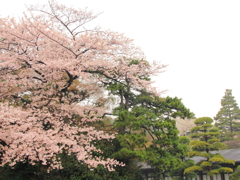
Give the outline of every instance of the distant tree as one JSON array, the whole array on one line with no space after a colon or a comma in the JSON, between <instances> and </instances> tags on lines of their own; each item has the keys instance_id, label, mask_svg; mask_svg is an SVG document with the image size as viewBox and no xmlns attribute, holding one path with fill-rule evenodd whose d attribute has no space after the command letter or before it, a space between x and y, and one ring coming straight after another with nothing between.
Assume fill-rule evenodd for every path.
<instances>
[{"instance_id":1,"label":"distant tree","mask_svg":"<svg viewBox=\"0 0 240 180\"><path fill-rule=\"evenodd\" d=\"M225 144L220 142L219 137L220 133L218 129L212 125L213 121L213 119L209 117L203 117L195 120L196 127L192 128L191 131L192 134L191 137L193 139L190 144L193 150L189 152L189 156L192 157L196 156L200 156L204 158L205 159L197 163L197 165L185 169L185 174L191 173L194 172L199 172L201 179L201 172L205 170L208 170L208 174L212 177L213 174L228 173L234 172L231 168L227 167L223 167L222 164L232 164L236 163L232 160L225 159L223 156L218 153L212 153L212 151L217 151L221 148L225 146Z\"/></svg>"},{"instance_id":2,"label":"distant tree","mask_svg":"<svg viewBox=\"0 0 240 180\"><path fill-rule=\"evenodd\" d=\"M236 149L240 148L240 140L239 139L236 139L232 140L224 141L224 142L226 145L226 149Z\"/></svg>"},{"instance_id":3,"label":"distant tree","mask_svg":"<svg viewBox=\"0 0 240 180\"><path fill-rule=\"evenodd\" d=\"M216 115L214 118L216 127L218 127L221 132L221 137L220 137L222 141L232 139L236 133L238 133L240 130L240 110L237 103L232 94L232 90L230 89L226 89L225 95L223 97L221 101L221 106L222 106L220 110Z\"/></svg>"}]
</instances>

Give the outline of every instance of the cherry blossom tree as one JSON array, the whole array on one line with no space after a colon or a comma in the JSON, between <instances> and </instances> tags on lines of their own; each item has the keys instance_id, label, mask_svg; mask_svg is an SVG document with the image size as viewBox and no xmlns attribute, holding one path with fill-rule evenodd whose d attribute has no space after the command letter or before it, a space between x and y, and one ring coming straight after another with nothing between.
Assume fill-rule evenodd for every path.
<instances>
[{"instance_id":1,"label":"cherry blossom tree","mask_svg":"<svg viewBox=\"0 0 240 180\"><path fill-rule=\"evenodd\" d=\"M145 78L161 72L165 65L155 63L151 64L144 60L144 53L134 45L132 40L117 32L105 31L95 27L91 28L91 22L100 15L88 10L69 8L52 0L46 5L29 6L27 11L20 20L12 17L0 18L0 116L0 144L1 166L8 162L12 167L17 162L23 162L27 159L32 164L39 162L52 168L62 168L60 160L55 157L64 150L76 156L79 162L87 163L90 167L95 167L100 164L112 171L115 165L123 165L122 163L112 159L106 159L92 155L92 151L102 152L93 145L93 140L112 139L114 135L100 131L89 125L89 123L101 120L107 109L97 104L104 94L106 83L116 82L134 90L147 90L151 93L157 93L152 86L152 82ZM134 59L139 63L129 63Z\"/></svg>"}]
</instances>

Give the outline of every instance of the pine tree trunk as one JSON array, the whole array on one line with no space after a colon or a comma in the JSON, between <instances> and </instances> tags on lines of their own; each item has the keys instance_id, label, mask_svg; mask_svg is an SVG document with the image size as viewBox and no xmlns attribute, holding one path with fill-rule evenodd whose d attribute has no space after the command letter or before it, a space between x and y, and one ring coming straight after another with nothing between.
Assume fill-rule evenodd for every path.
<instances>
[{"instance_id":1,"label":"pine tree trunk","mask_svg":"<svg viewBox=\"0 0 240 180\"><path fill-rule=\"evenodd\" d=\"M225 180L225 177L223 172L221 175L221 180Z\"/></svg>"},{"instance_id":2,"label":"pine tree trunk","mask_svg":"<svg viewBox=\"0 0 240 180\"><path fill-rule=\"evenodd\" d=\"M203 173L201 172L199 172L199 180L203 180Z\"/></svg>"}]
</instances>

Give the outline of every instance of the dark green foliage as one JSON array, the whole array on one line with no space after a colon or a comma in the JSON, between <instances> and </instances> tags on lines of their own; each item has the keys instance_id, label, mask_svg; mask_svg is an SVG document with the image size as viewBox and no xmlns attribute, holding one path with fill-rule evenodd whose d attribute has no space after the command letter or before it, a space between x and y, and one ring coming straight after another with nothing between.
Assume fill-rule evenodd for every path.
<instances>
[{"instance_id":1,"label":"dark green foliage","mask_svg":"<svg viewBox=\"0 0 240 180\"><path fill-rule=\"evenodd\" d=\"M179 160L178 153L179 149L178 142L178 132L174 118L178 116L183 117L192 117L193 115L182 103L180 99L167 97L168 98L162 98L150 95L143 91L140 95L131 96L134 97L131 101L133 105L130 106L131 110L127 109L123 106L115 109L115 112L118 116L115 121L115 127L119 132L117 139L121 142L121 146L126 149L128 149L129 153L133 155L133 157L146 162L150 165L157 168L160 172L164 172L169 171L179 164ZM161 177L162 174L158 175Z\"/></svg>"},{"instance_id":2,"label":"dark green foliage","mask_svg":"<svg viewBox=\"0 0 240 180\"><path fill-rule=\"evenodd\" d=\"M138 166L137 161L134 160L138 157L137 154L132 151L122 147L118 139L115 139L111 141L104 140L98 141L96 145L98 147L103 151L106 158L113 158L125 164L125 166L118 166L115 168L115 172L109 172L111 174L115 174L115 179L133 180L134 179L141 179L141 175L140 170ZM108 171L106 170L105 171L107 175L108 173Z\"/></svg>"},{"instance_id":3,"label":"dark green foliage","mask_svg":"<svg viewBox=\"0 0 240 180\"><path fill-rule=\"evenodd\" d=\"M0 180L24 180L28 179L37 180L132 180L137 179L141 180L141 173L136 161L132 161L136 156L130 151L124 151L120 145L117 139L110 141L103 139L104 140L92 142L104 152L104 158L114 158L124 163L125 167L117 166L115 170L110 172L107 169L100 165L96 168L90 170L87 165L83 163L79 163L74 155L69 155L64 152L58 155L61 159L63 167L63 169L59 170L53 170L48 173L47 171L47 167L42 165L38 164L34 166L29 164L27 161L24 163L17 163L14 167L14 169L6 165L0 169ZM101 155L96 152L93 152L93 155L97 156Z\"/></svg>"},{"instance_id":4,"label":"dark green foliage","mask_svg":"<svg viewBox=\"0 0 240 180\"><path fill-rule=\"evenodd\" d=\"M128 165L122 168L117 166L116 171L109 172L107 169L100 165L97 168L90 170L86 164L80 164L77 160L73 155L70 156L65 153L58 155L61 157L63 164L63 169L59 170L53 170L49 173L47 173L47 167L39 164L34 166L27 163L17 163L13 169L6 165L0 169L0 180L29 180L27 179L36 180L126 180L141 179L141 175L137 165L131 162L127 162L128 156L125 156L125 159L121 159Z\"/></svg>"},{"instance_id":5,"label":"dark green foliage","mask_svg":"<svg viewBox=\"0 0 240 180\"><path fill-rule=\"evenodd\" d=\"M221 101L221 106L222 106L220 110L214 118L216 121L215 125L218 127L221 132L221 141L229 140L234 138L235 135L239 134L240 128L240 122L236 120L240 120L240 110L237 103L232 94L232 90L230 89L226 89L225 95L223 97Z\"/></svg>"},{"instance_id":6,"label":"dark green foliage","mask_svg":"<svg viewBox=\"0 0 240 180\"><path fill-rule=\"evenodd\" d=\"M24 163L19 162L18 164L17 162L13 170L8 164L3 165L5 166L4 167L0 167L0 180L17 180L34 179L39 180L43 177L37 177L40 176L34 173L39 171L37 166L33 166L27 163L28 162Z\"/></svg>"},{"instance_id":7,"label":"dark green foliage","mask_svg":"<svg viewBox=\"0 0 240 180\"><path fill-rule=\"evenodd\" d=\"M176 177L173 179L180 180L189 180L193 178L196 178L196 173L194 172L189 173L185 174L184 175L184 171L186 168L194 166L194 161L188 158L188 152L190 151L190 147L189 142L190 144L190 140L188 137L184 136L180 136L178 142L178 151L177 158L178 156L180 160L179 160L178 164L175 169L171 172L171 176L175 176ZM176 178L177 175L178 178Z\"/></svg>"},{"instance_id":8,"label":"dark green foliage","mask_svg":"<svg viewBox=\"0 0 240 180\"><path fill-rule=\"evenodd\" d=\"M240 180L240 165L238 166L237 167L234 173L231 174L229 178L231 180Z\"/></svg>"}]
</instances>

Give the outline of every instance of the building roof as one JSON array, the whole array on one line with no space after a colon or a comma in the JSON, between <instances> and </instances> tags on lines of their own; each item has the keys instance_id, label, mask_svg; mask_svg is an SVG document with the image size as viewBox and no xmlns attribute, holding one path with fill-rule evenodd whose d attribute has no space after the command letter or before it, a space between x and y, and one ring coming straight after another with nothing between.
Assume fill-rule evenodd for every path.
<instances>
[{"instance_id":1,"label":"building roof","mask_svg":"<svg viewBox=\"0 0 240 180\"><path fill-rule=\"evenodd\" d=\"M138 164L140 167L140 169L149 169L154 168L152 167L146 163L144 162L139 162Z\"/></svg>"},{"instance_id":2,"label":"building roof","mask_svg":"<svg viewBox=\"0 0 240 180\"><path fill-rule=\"evenodd\" d=\"M229 149L231 150L226 150L214 151L210 153L216 154L217 153L221 154L224 158L232 160L235 160L236 162L240 162L240 149ZM196 156L190 159L193 159L195 163L200 162L198 161L206 160L206 158L198 156Z\"/></svg>"},{"instance_id":3,"label":"building roof","mask_svg":"<svg viewBox=\"0 0 240 180\"><path fill-rule=\"evenodd\" d=\"M224 158L232 160L235 160L236 162L240 162L240 149L232 149L228 150L226 150L214 151L210 152L214 154L218 153L221 154ZM152 168L151 166L144 162L141 162L137 164L142 168L140 169L148 169ZM206 160L206 158L198 156L194 156L196 157L191 158L195 163L199 162L203 160Z\"/></svg>"}]
</instances>

